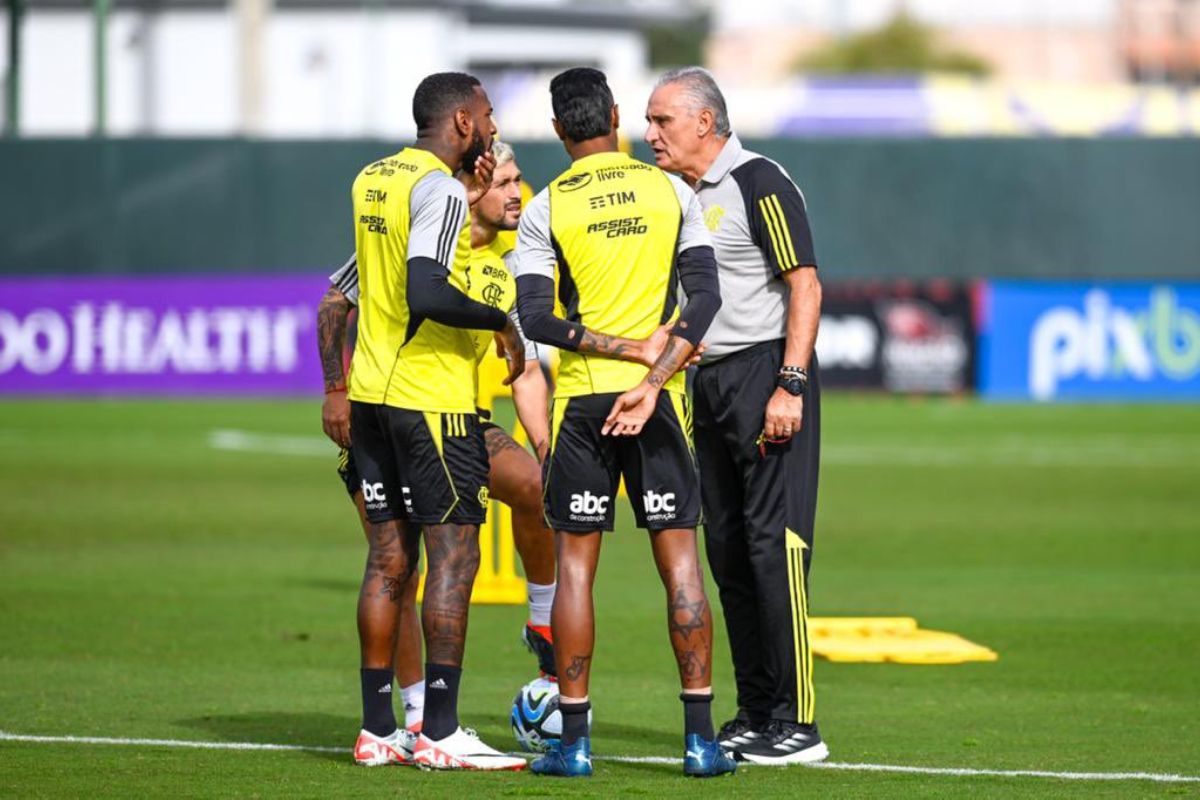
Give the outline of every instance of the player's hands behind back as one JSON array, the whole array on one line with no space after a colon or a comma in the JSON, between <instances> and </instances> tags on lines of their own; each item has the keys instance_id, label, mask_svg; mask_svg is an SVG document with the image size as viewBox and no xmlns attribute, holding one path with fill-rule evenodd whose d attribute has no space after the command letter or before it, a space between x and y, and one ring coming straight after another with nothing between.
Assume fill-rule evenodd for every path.
<instances>
[{"instance_id":1,"label":"player's hands behind back","mask_svg":"<svg viewBox=\"0 0 1200 800\"><path fill-rule=\"evenodd\" d=\"M668 323L659 326L650 336L645 339L637 361L648 367L653 367L666 348L672 334L673 324ZM685 369L699 363L701 357L706 349L706 344L702 342L699 346L694 349L683 367Z\"/></svg>"},{"instance_id":2,"label":"player's hands behind back","mask_svg":"<svg viewBox=\"0 0 1200 800\"><path fill-rule=\"evenodd\" d=\"M656 408L660 390L644 380L636 386L619 396L616 400L602 428L603 435L622 436L638 436Z\"/></svg>"}]
</instances>

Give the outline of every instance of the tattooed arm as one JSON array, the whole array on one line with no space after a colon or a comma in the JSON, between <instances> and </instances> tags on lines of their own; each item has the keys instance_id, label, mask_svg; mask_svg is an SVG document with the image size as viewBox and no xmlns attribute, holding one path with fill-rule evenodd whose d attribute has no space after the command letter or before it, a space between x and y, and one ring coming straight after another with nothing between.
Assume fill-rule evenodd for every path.
<instances>
[{"instance_id":1,"label":"tattooed arm","mask_svg":"<svg viewBox=\"0 0 1200 800\"><path fill-rule=\"evenodd\" d=\"M610 335L585 328L582 324L563 319L554 314L554 282L552 278L532 274L517 276L517 306L523 329L530 339L562 349L634 362L651 366L663 348L669 328L665 325L647 339L635 339Z\"/></svg>"},{"instance_id":2,"label":"tattooed arm","mask_svg":"<svg viewBox=\"0 0 1200 800\"><path fill-rule=\"evenodd\" d=\"M617 398L602 429L604 435L637 436L656 408L659 393L667 381L677 372L688 364L695 348L692 343L679 336L671 336L666 346L642 382Z\"/></svg>"},{"instance_id":3,"label":"tattooed arm","mask_svg":"<svg viewBox=\"0 0 1200 800\"><path fill-rule=\"evenodd\" d=\"M350 446L349 403L347 399L343 357L348 317L353 306L349 299L335 286L331 286L322 298L317 314L318 346L324 376L325 398L322 409L322 425L327 436L342 448Z\"/></svg>"}]
</instances>

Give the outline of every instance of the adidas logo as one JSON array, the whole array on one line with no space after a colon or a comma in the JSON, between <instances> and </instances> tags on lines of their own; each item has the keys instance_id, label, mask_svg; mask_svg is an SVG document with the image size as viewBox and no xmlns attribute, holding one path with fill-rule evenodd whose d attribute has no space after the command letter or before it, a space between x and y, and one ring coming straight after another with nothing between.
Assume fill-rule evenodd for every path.
<instances>
[{"instance_id":1,"label":"adidas logo","mask_svg":"<svg viewBox=\"0 0 1200 800\"><path fill-rule=\"evenodd\" d=\"M392 686L390 683L383 686L379 689L377 693L381 693L392 694Z\"/></svg>"},{"instance_id":2,"label":"adidas logo","mask_svg":"<svg viewBox=\"0 0 1200 800\"><path fill-rule=\"evenodd\" d=\"M447 685L443 679L439 678L428 685L428 689L439 689L444 690L448 689Z\"/></svg>"}]
</instances>

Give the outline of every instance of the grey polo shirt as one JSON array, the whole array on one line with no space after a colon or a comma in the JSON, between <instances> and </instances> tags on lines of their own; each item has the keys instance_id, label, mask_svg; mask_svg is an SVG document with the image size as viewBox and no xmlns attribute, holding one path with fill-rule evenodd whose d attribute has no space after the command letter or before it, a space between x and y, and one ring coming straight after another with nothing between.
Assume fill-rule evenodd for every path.
<instances>
[{"instance_id":1,"label":"grey polo shirt","mask_svg":"<svg viewBox=\"0 0 1200 800\"><path fill-rule=\"evenodd\" d=\"M785 337L789 290L781 275L791 269L808 266L817 267L803 194L778 163L743 148L736 135L731 135L716 160L694 187L704 212L705 221L712 235L721 285L722 305L705 338L708 348L702 362L709 363L758 343Z\"/></svg>"}]
</instances>

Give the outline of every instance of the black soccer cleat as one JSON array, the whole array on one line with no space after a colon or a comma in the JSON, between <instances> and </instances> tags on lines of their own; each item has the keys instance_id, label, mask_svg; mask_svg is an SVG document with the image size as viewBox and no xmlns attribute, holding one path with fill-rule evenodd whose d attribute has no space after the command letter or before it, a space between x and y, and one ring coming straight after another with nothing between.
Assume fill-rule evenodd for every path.
<instances>
[{"instance_id":1,"label":"black soccer cleat","mask_svg":"<svg viewBox=\"0 0 1200 800\"><path fill-rule=\"evenodd\" d=\"M811 763L821 761L828 757L828 748L821 738L816 724L803 724L772 719L763 730L761 736L751 743L740 748L738 753L741 758L754 764L783 766L793 764Z\"/></svg>"},{"instance_id":2,"label":"black soccer cleat","mask_svg":"<svg viewBox=\"0 0 1200 800\"><path fill-rule=\"evenodd\" d=\"M532 625L527 622L522 633L522 641L530 652L537 657L539 669L545 676L557 680L553 643L541 633Z\"/></svg>"},{"instance_id":3,"label":"black soccer cleat","mask_svg":"<svg viewBox=\"0 0 1200 800\"><path fill-rule=\"evenodd\" d=\"M732 755L737 760L742 760L740 750L761 738L761 731L766 723L754 723L740 715L728 721L722 725L717 735L717 741L721 748Z\"/></svg>"}]
</instances>

